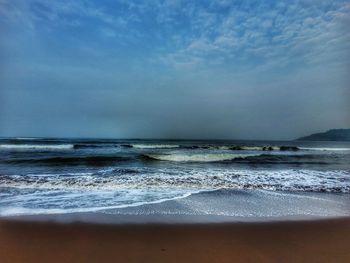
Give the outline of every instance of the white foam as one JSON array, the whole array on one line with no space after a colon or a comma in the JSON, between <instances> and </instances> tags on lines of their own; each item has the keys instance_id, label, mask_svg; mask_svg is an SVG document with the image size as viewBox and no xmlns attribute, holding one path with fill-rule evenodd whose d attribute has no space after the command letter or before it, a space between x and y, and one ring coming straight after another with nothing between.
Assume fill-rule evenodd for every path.
<instances>
[{"instance_id":1,"label":"white foam","mask_svg":"<svg viewBox=\"0 0 350 263\"><path fill-rule=\"evenodd\" d=\"M243 150L247 150L258 151L262 150L263 147L253 146L243 146L241 147Z\"/></svg>"},{"instance_id":2,"label":"white foam","mask_svg":"<svg viewBox=\"0 0 350 263\"><path fill-rule=\"evenodd\" d=\"M136 207L141 206L147 204L156 204L168 201L180 199L185 198L193 194L199 193L201 191L192 191L194 192L189 192L182 194L178 194L171 197L165 198L161 198L157 200L149 201L138 201L130 204L123 204L107 206L85 207L83 208L79 207L67 209L63 209L55 208L56 209L48 208L36 208L14 207L2 207L0 210L0 216L14 216L27 215L50 214L58 214L71 213L92 212L96 212L105 210L116 209L131 207Z\"/></svg>"},{"instance_id":3,"label":"white foam","mask_svg":"<svg viewBox=\"0 0 350 263\"><path fill-rule=\"evenodd\" d=\"M15 150L67 150L75 148L73 144L61 144L57 145L39 144L1 144L0 147L0 149Z\"/></svg>"},{"instance_id":4,"label":"white foam","mask_svg":"<svg viewBox=\"0 0 350 263\"><path fill-rule=\"evenodd\" d=\"M169 148L179 148L179 145L165 144L132 144L130 145L134 148L147 149L157 149L166 148L164 149Z\"/></svg>"},{"instance_id":5,"label":"white foam","mask_svg":"<svg viewBox=\"0 0 350 263\"><path fill-rule=\"evenodd\" d=\"M71 176L64 176L64 174L54 175L6 175L0 176L0 187L10 187L20 189L57 190L108 191L113 191L123 189L179 189L184 188L188 189L207 190L219 188L228 188L239 189L244 188L295 191L333 191L350 192L350 188L349 171L332 171L298 170L291 169L281 170L259 170L223 169L197 168L193 169L151 168L141 170L138 174L131 176L128 174L119 174L116 176L111 172L108 177L106 174L77 173Z\"/></svg>"},{"instance_id":6,"label":"white foam","mask_svg":"<svg viewBox=\"0 0 350 263\"><path fill-rule=\"evenodd\" d=\"M49 175L43 174L21 175L0 175L0 189L12 189L8 191L0 191L0 215L59 213L93 211L134 206L179 198L198 192L220 189L246 189L294 192L295 191L302 192L306 191L321 192L337 192L350 193L349 171L325 171L293 169L271 170L259 169L193 168L180 169L176 168L136 168L139 172L130 176L130 173L115 175L112 170L109 174L89 173L73 173L68 176L64 174L55 174Z\"/></svg>"},{"instance_id":7,"label":"white foam","mask_svg":"<svg viewBox=\"0 0 350 263\"><path fill-rule=\"evenodd\" d=\"M318 151L350 151L350 148L341 148L325 147L298 147L303 150Z\"/></svg>"},{"instance_id":8,"label":"white foam","mask_svg":"<svg viewBox=\"0 0 350 263\"><path fill-rule=\"evenodd\" d=\"M263 151L265 147L266 152L267 151L269 147L270 148L275 151L281 150L280 149L280 147L276 146L244 146L236 145L238 146L230 145L232 146L225 145L223 146L209 146L209 149L227 150L237 150L254 151Z\"/></svg>"},{"instance_id":9,"label":"white foam","mask_svg":"<svg viewBox=\"0 0 350 263\"><path fill-rule=\"evenodd\" d=\"M221 154L147 154L146 156L150 157L150 158L164 161L185 162L214 162L231 160L239 158L244 158L248 157L259 156L258 154L237 154L223 153Z\"/></svg>"},{"instance_id":10,"label":"white foam","mask_svg":"<svg viewBox=\"0 0 350 263\"><path fill-rule=\"evenodd\" d=\"M42 138L27 137L18 137L13 139L20 140L38 140Z\"/></svg>"},{"instance_id":11,"label":"white foam","mask_svg":"<svg viewBox=\"0 0 350 263\"><path fill-rule=\"evenodd\" d=\"M43 174L27 174L27 176L32 177L46 177L69 176L91 176L95 173L91 172L71 172L73 173L56 174L49 174L51 173ZM104 173L106 171L111 171L106 169L107 170L101 170L101 173ZM14 176L20 177L22 175L11 175Z\"/></svg>"}]
</instances>

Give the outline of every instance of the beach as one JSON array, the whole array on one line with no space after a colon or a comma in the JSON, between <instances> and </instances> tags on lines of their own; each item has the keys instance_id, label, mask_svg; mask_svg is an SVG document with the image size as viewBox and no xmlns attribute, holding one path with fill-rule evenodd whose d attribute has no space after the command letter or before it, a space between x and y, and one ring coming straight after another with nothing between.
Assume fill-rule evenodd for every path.
<instances>
[{"instance_id":1,"label":"beach","mask_svg":"<svg viewBox=\"0 0 350 263\"><path fill-rule=\"evenodd\" d=\"M260 1L226 0L204 1L157 0L148 1L130 0L101 1L95 0L0 0L0 263L207 263L344 263L350 263L350 29L350 0L322 0Z\"/></svg>"},{"instance_id":2,"label":"beach","mask_svg":"<svg viewBox=\"0 0 350 263\"><path fill-rule=\"evenodd\" d=\"M350 262L350 183L349 176L350 144L256 141L168 141L90 140L6 139L1 143L0 176L0 263L36 262L212 262Z\"/></svg>"},{"instance_id":3,"label":"beach","mask_svg":"<svg viewBox=\"0 0 350 263\"><path fill-rule=\"evenodd\" d=\"M107 224L40 222L0 220L0 251L2 263L31 262L172 262L350 262L350 217L340 219L274 222L181 224Z\"/></svg>"},{"instance_id":4,"label":"beach","mask_svg":"<svg viewBox=\"0 0 350 263\"><path fill-rule=\"evenodd\" d=\"M177 262L350 262L350 237L349 194L307 193L280 193L265 191L235 191L221 190L215 192L194 194L188 197L159 203L94 212L8 216L2 217L0 221L0 254L2 263L25 262Z\"/></svg>"}]
</instances>

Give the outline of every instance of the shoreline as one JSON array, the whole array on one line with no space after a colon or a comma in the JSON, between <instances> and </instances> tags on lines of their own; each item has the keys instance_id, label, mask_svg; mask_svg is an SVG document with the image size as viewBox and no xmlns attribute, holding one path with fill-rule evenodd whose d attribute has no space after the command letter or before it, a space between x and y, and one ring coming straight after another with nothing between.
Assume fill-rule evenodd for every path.
<instances>
[{"instance_id":1,"label":"shoreline","mask_svg":"<svg viewBox=\"0 0 350 263\"><path fill-rule=\"evenodd\" d=\"M15 208L12 215L0 210L0 218L17 220L22 221L30 220L43 222L47 221L64 222L70 223L74 221L92 223L121 224L130 223L134 224L151 223L167 223L171 224L178 223L215 223L281 221L289 221L308 220L346 217L350 216L350 194L332 193L294 192L286 192L247 190L235 190L221 189L213 191L205 191L189 195L183 198L177 198L160 202L148 203L137 206L132 206L120 208L104 209L96 211L56 213L21 214L15 214L16 210Z\"/></svg>"},{"instance_id":2,"label":"shoreline","mask_svg":"<svg viewBox=\"0 0 350 263\"><path fill-rule=\"evenodd\" d=\"M235 224L270 224L293 223L323 222L341 220L350 220L350 216L314 216L298 215L290 216L268 217L241 217L214 215L173 215L155 214L151 215L109 214L90 212L83 213L74 213L38 215L24 215L0 217L0 222L9 222L29 224L51 224L66 225L75 224L121 226L158 225L170 226L171 225L187 226L196 225L212 225Z\"/></svg>"},{"instance_id":3,"label":"shoreline","mask_svg":"<svg viewBox=\"0 0 350 263\"><path fill-rule=\"evenodd\" d=\"M43 262L58 263L86 262L90 263L113 262L149 262L153 263L164 262L303 262L350 262L350 194L314 193L292 193L240 190L219 190L214 192L203 192L184 198L153 204L94 212L6 216L0 217L0 263L39 263Z\"/></svg>"}]
</instances>

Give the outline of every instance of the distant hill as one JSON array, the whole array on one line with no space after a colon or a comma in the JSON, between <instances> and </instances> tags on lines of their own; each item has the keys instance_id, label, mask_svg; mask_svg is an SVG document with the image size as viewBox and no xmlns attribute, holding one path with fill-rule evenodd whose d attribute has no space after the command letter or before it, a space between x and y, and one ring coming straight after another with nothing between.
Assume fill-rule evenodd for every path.
<instances>
[{"instance_id":1,"label":"distant hill","mask_svg":"<svg viewBox=\"0 0 350 263\"><path fill-rule=\"evenodd\" d=\"M332 129L322 133L318 133L312 134L308 136L303 137L296 139L299 141L350 141L350 129Z\"/></svg>"}]
</instances>

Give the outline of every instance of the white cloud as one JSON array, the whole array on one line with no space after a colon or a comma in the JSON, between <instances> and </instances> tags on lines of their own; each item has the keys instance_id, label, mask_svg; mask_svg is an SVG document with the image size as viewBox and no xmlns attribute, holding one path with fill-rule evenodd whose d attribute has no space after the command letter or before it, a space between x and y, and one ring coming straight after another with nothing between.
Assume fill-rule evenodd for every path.
<instances>
[{"instance_id":1,"label":"white cloud","mask_svg":"<svg viewBox=\"0 0 350 263\"><path fill-rule=\"evenodd\" d=\"M11 1L0 0L0 14L10 23L21 25L29 31L35 31L37 24L48 26L57 25L68 27L84 27L84 19L93 19L100 35L114 40L137 43L141 49L154 37L154 50L152 60L158 56L160 62L169 66L188 65L203 67L207 65L225 63L233 64L236 60L241 64L247 61L254 66L262 68L264 64L279 67L284 60L283 66L288 64L289 59L292 63L297 60L306 64L336 60L349 59L341 54L350 53L349 41L350 4L342 1L320 1L308 0L287 2L281 1L269 4L263 1L238 3L238 1L223 0L194 2L190 1L176 0L161 1L157 0L144 1L121 0L117 3L125 9L108 8L97 1L80 0L70 1L31 0L27 1L15 0ZM146 23L151 23L146 27Z\"/></svg>"},{"instance_id":2,"label":"white cloud","mask_svg":"<svg viewBox=\"0 0 350 263\"><path fill-rule=\"evenodd\" d=\"M196 30L188 32L187 39L185 39L182 47L170 51L172 60L167 61L171 64L179 57L183 63L186 59L190 61L196 61L209 65L213 54L219 57L227 57L221 62L243 58L256 59L259 67L263 64L279 67L288 64L288 60L292 63L298 60L302 63L314 63L324 60L338 60L342 59L338 54L350 54L349 40L350 31L345 26L350 24L349 4L345 3L329 5L330 1L317 2L309 1L287 5L281 2L273 7L267 7L262 4L253 7L247 11L241 10L226 1L219 1L217 5L223 5L232 9L228 12L211 14L204 6L197 6L197 12L193 13L190 28L195 28ZM164 57L170 57L168 53ZM325 6L328 5L328 12Z\"/></svg>"}]
</instances>

